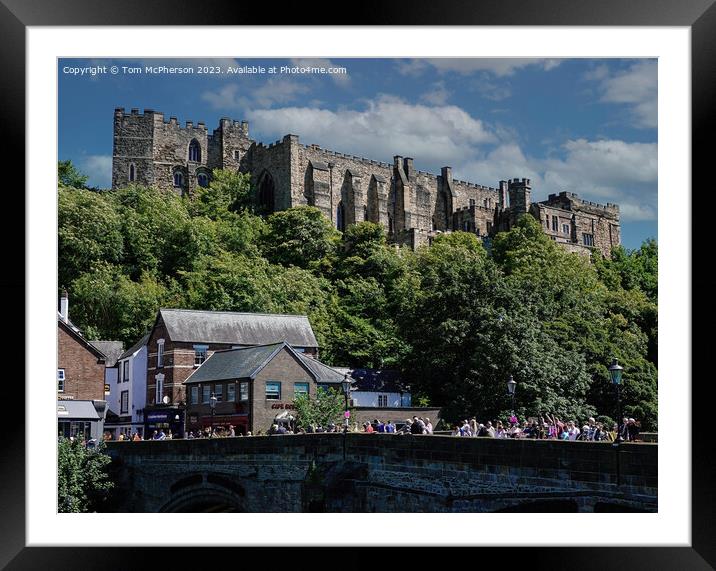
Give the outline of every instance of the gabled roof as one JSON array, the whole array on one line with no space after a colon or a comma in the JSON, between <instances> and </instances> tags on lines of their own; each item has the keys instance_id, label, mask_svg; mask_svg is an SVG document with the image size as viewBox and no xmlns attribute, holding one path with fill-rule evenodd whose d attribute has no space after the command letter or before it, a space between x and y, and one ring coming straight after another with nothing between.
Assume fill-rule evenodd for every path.
<instances>
[{"instance_id":1,"label":"gabled roof","mask_svg":"<svg viewBox=\"0 0 716 571\"><path fill-rule=\"evenodd\" d=\"M159 309L170 339L174 341L185 342L222 343L241 345L265 345L284 341L294 346L303 347L319 347L307 316L303 315L292 315L189 310L183 309Z\"/></svg>"},{"instance_id":2,"label":"gabled roof","mask_svg":"<svg viewBox=\"0 0 716 571\"><path fill-rule=\"evenodd\" d=\"M340 383L344 377L332 368L295 350L286 342L277 343L254 347L247 347L215 352L183 382L187 384L203 382L249 378L254 378L262 368L266 365L284 348L292 353L314 378L317 383Z\"/></svg>"},{"instance_id":3,"label":"gabled roof","mask_svg":"<svg viewBox=\"0 0 716 571\"><path fill-rule=\"evenodd\" d=\"M118 358L118 360L126 359L132 355L148 343L149 338L151 334L151 330L145 334L140 340L131 347L122 353Z\"/></svg>"},{"instance_id":4,"label":"gabled roof","mask_svg":"<svg viewBox=\"0 0 716 571\"><path fill-rule=\"evenodd\" d=\"M123 343L120 341L96 340L91 340L90 343L100 350L106 357L105 367L113 367L116 363L123 350Z\"/></svg>"},{"instance_id":5,"label":"gabled roof","mask_svg":"<svg viewBox=\"0 0 716 571\"><path fill-rule=\"evenodd\" d=\"M69 335L75 339L98 357L99 359L106 360L107 356L98 348L86 339L83 336L78 328L68 320L66 321L62 318L58 311L58 325L66 331Z\"/></svg>"}]
</instances>

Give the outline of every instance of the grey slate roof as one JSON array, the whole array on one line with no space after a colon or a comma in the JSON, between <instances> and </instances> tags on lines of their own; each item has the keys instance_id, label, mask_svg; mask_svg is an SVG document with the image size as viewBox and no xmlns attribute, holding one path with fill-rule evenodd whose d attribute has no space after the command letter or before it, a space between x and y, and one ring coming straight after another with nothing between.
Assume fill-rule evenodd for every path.
<instances>
[{"instance_id":1,"label":"grey slate roof","mask_svg":"<svg viewBox=\"0 0 716 571\"><path fill-rule=\"evenodd\" d=\"M151 334L151 330L146 333L144 337L143 337L136 343L131 347L122 353L118 358L118 360L125 359L129 357L143 346L147 344L148 341Z\"/></svg>"},{"instance_id":2,"label":"grey slate roof","mask_svg":"<svg viewBox=\"0 0 716 571\"><path fill-rule=\"evenodd\" d=\"M60 419L64 418L69 419L78 419L97 420L100 418L96 409L91 401L60 400L62 401L57 401L57 417Z\"/></svg>"},{"instance_id":3,"label":"grey slate roof","mask_svg":"<svg viewBox=\"0 0 716 571\"><path fill-rule=\"evenodd\" d=\"M284 341L294 346L303 347L319 347L307 316L293 315L205 311L178 309L161 309L160 313L172 341L190 342L223 343L241 345L265 345Z\"/></svg>"},{"instance_id":4,"label":"grey slate roof","mask_svg":"<svg viewBox=\"0 0 716 571\"><path fill-rule=\"evenodd\" d=\"M281 350L285 348L292 352L309 370L314 376L317 383L340 383L343 378L341 374L324 364L295 350L288 344L283 342L263 346L240 348L215 352L197 369L184 381L186 384L213 381L252 378L262 367L273 359Z\"/></svg>"},{"instance_id":5,"label":"grey slate roof","mask_svg":"<svg viewBox=\"0 0 716 571\"><path fill-rule=\"evenodd\" d=\"M99 340L92 340L89 342L102 352L106 357L105 367L113 367L122 353L124 349L123 343L121 341Z\"/></svg>"}]
</instances>

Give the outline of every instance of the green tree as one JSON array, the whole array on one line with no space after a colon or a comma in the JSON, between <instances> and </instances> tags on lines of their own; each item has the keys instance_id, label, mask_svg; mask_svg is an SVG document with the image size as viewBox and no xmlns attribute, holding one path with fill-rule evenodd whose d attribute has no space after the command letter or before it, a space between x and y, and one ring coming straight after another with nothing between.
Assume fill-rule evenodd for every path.
<instances>
[{"instance_id":1,"label":"green tree","mask_svg":"<svg viewBox=\"0 0 716 571\"><path fill-rule=\"evenodd\" d=\"M72 163L70 160L58 162L58 181L59 185L79 189L85 189L88 177L80 173Z\"/></svg>"},{"instance_id":2,"label":"green tree","mask_svg":"<svg viewBox=\"0 0 716 571\"><path fill-rule=\"evenodd\" d=\"M102 195L92 191L60 186L58 190L58 278L60 286L65 286L85 272L89 271L93 264L97 262L117 263L123 254L122 222L119 214L113 205Z\"/></svg>"},{"instance_id":3,"label":"green tree","mask_svg":"<svg viewBox=\"0 0 716 571\"><path fill-rule=\"evenodd\" d=\"M295 266L303 269L313 267L334 252L339 238L340 234L318 208L307 206L299 206L275 213L267 218L267 231L262 240L262 251L264 256L273 263L285 266Z\"/></svg>"},{"instance_id":4,"label":"green tree","mask_svg":"<svg viewBox=\"0 0 716 571\"><path fill-rule=\"evenodd\" d=\"M58 509L60 513L97 511L114 485L107 474L107 468L112 460L103 451L104 445L94 449L87 449L83 442L78 439L71 441L65 438L60 438L58 445Z\"/></svg>"},{"instance_id":5,"label":"green tree","mask_svg":"<svg viewBox=\"0 0 716 571\"><path fill-rule=\"evenodd\" d=\"M228 170L214 169L212 173L212 179L207 187L198 187L191 205L192 213L198 216L205 216L212 219L218 219L227 217L236 212L246 210L251 205L250 190L250 175L246 173L233 172Z\"/></svg>"},{"instance_id":6,"label":"green tree","mask_svg":"<svg viewBox=\"0 0 716 571\"><path fill-rule=\"evenodd\" d=\"M345 397L339 389L330 388L326 390L320 389L316 397L312 398L308 394L304 394L296 396L293 402L297 415L297 425L306 429L309 425L327 427L331 422L339 426L342 421L345 405Z\"/></svg>"}]
</instances>

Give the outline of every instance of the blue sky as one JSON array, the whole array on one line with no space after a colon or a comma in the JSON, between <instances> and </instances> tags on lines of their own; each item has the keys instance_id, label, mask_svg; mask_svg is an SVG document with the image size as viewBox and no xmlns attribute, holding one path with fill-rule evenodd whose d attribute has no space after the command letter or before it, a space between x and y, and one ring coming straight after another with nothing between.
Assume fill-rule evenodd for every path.
<instances>
[{"instance_id":1,"label":"blue sky","mask_svg":"<svg viewBox=\"0 0 716 571\"><path fill-rule=\"evenodd\" d=\"M440 166L452 166L455 178L495 187L500 179L531 177L534 200L543 200L550 193L566 190L596 202L615 202L621 206L623 245L636 249L644 239L657 236L657 61L653 59L438 59L287 59L91 60L61 59L58 63L59 99L59 160L72 160L90 179L89 184L107 188L111 182L112 120L114 107L153 109L183 121L204 122L211 131L222 117L248 121L252 139L269 143L290 132L299 135L301 142L391 163L393 155L412 156L418 169L439 173ZM146 65L222 68L220 74L146 74ZM346 73L331 74L280 73L282 67L345 67ZM239 70L244 66L264 66L266 73L227 73L230 67ZM106 65L106 71L81 75L65 70ZM142 68L142 74L122 73L122 66ZM117 75L109 71L114 64L121 70ZM267 73L275 65L277 73Z\"/></svg>"}]
</instances>

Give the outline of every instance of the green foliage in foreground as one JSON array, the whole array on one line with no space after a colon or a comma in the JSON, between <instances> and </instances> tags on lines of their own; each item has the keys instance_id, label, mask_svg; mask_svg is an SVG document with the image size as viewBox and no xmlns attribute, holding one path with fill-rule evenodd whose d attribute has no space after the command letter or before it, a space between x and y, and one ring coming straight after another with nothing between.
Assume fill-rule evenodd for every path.
<instances>
[{"instance_id":1,"label":"green foliage in foreground","mask_svg":"<svg viewBox=\"0 0 716 571\"><path fill-rule=\"evenodd\" d=\"M309 426L320 426L327 427L331 422L340 427L343 420L343 416L345 404L345 397L340 390L332 389L320 390L315 398L311 398L309 394L304 394L296 396L293 402L296 412L298 426L302 427L305 429Z\"/></svg>"},{"instance_id":2,"label":"green foliage in foreground","mask_svg":"<svg viewBox=\"0 0 716 571\"><path fill-rule=\"evenodd\" d=\"M93 449L85 448L84 442L77 439L73 441L62 437L58 444L58 509L60 513L96 511L113 485L108 476L106 470L111 459L102 452L102 444L99 448Z\"/></svg>"},{"instance_id":3,"label":"green foliage in foreground","mask_svg":"<svg viewBox=\"0 0 716 571\"><path fill-rule=\"evenodd\" d=\"M119 339L129 346L142 336L161 307L306 314L321 345L321 360L334 366L399 368L415 396L443 406L448 421L474 415L483 420L503 418L510 405L504 382L512 374L518 383L516 405L519 416L547 413L584 420L586 416L615 416L616 402L606 368L615 356L624 367L623 406L625 413L641 420L644 428L656 429L658 333L657 309L658 255L656 241L648 240L635 252L617 248L608 260L595 253L591 260L566 252L546 236L532 216L524 216L513 229L496 236L489 254L475 235L461 232L440 235L431 247L413 251L388 244L384 229L368 221L353 225L339 234L315 207L299 206L264 218L255 215L248 175L215 170L211 184L190 200L172 193L136 186L99 193L82 187L82 175L71 170L59 183L59 253L60 285L69 289L72 320L92 338Z\"/></svg>"}]
</instances>

